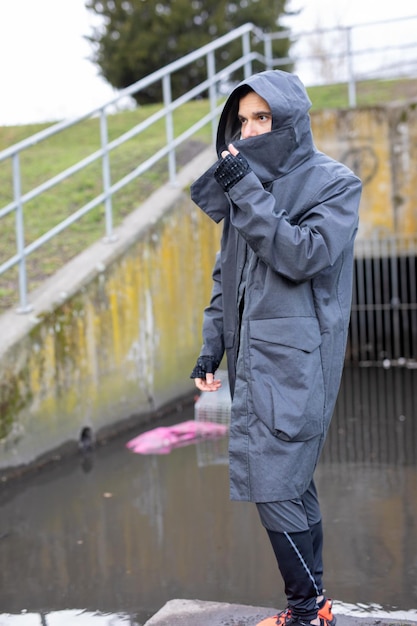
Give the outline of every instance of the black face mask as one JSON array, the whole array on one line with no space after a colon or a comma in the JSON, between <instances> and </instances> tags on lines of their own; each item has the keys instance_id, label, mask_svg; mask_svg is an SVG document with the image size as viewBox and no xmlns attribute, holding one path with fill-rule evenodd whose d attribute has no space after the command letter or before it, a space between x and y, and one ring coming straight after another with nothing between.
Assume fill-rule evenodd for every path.
<instances>
[{"instance_id":1,"label":"black face mask","mask_svg":"<svg viewBox=\"0 0 417 626\"><path fill-rule=\"evenodd\" d=\"M251 167L262 183L269 182L276 179L280 173L284 173L287 169L289 158L297 147L297 143L295 133L292 126L288 126L246 139L242 139L232 142L236 148L246 159Z\"/></svg>"}]
</instances>

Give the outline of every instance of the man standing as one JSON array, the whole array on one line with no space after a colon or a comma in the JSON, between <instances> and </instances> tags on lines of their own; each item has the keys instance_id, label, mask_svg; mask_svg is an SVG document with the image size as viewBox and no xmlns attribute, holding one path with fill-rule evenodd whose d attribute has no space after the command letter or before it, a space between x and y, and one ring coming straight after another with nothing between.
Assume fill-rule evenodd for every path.
<instances>
[{"instance_id":1,"label":"man standing","mask_svg":"<svg viewBox=\"0 0 417 626\"><path fill-rule=\"evenodd\" d=\"M216 391L221 384L214 375L226 351L232 402L229 447L230 499L256 502L261 521L268 534L284 582L288 605L285 611L260 623L281 625L336 624L330 601L323 596L322 533L321 513L313 477L333 413L341 379L350 316L354 239L357 232L361 182L348 168L316 149L311 132L309 112L311 103L299 78L292 74L277 70L261 72L240 83L229 96L220 118L217 136L218 161L192 185L192 198L215 222L223 221L221 248L214 265L212 298L204 313L202 350L191 375L200 391Z\"/></svg>"}]
</instances>

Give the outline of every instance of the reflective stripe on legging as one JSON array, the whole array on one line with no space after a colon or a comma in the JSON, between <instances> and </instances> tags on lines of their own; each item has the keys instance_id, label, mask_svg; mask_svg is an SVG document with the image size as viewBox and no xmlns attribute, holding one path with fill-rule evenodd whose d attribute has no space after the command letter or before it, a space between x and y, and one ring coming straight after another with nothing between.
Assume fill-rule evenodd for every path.
<instances>
[{"instance_id":1,"label":"reflective stripe on legging","mask_svg":"<svg viewBox=\"0 0 417 626\"><path fill-rule=\"evenodd\" d=\"M316 584L316 582L308 566L299 550L289 534L286 531L284 534L297 555L300 560L301 563L312 583L315 589L317 597L318 596L322 593L320 592Z\"/></svg>"}]
</instances>

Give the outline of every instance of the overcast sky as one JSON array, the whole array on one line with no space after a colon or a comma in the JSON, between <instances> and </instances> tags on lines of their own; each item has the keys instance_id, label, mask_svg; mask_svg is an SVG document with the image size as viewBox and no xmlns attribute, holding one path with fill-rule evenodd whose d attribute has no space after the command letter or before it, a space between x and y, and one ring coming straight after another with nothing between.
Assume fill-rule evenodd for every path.
<instances>
[{"instance_id":1,"label":"overcast sky","mask_svg":"<svg viewBox=\"0 0 417 626\"><path fill-rule=\"evenodd\" d=\"M88 59L91 53L90 46L83 36L90 33L93 16L85 7L85 0L0 0L0 126L45 121L54 121L83 114L113 97L114 91L98 75L97 69ZM384 3L379 0L291 0L289 8L302 9L302 14L286 21L294 32L330 26L355 24L377 20L417 15L416 0L396 0Z\"/></svg>"}]
</instances>

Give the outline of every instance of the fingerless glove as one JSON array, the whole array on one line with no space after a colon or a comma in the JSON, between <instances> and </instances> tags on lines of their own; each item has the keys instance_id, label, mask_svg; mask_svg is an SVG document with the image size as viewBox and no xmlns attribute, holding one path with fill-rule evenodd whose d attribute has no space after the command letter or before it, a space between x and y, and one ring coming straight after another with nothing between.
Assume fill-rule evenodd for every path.
<instances>
[{"instance_id":1,"label":"fingerless glove","mask_svg":"<svg viewBox=\"0 0 417 626\"><path fill-rule=\"evenodd\" d=\"M214 172L214 177L218 184L227 192L238 182L249 173L251 169L246 159L239 153L236 156L228 155L224 158L222 158Z\"/></svg>"},{"instance_id":2,"label":"fingerless glove","mask_svg":"<svg viewBox=\"0 0 417 626\"><path fill-rule=\"evenodd\" d=\"M196 365L191 373L190 378L200 378L205 379L207 373L215 373L219 365L219 361L211 356L200 356L197 361Z\"/></svg>"}]
</instances>

